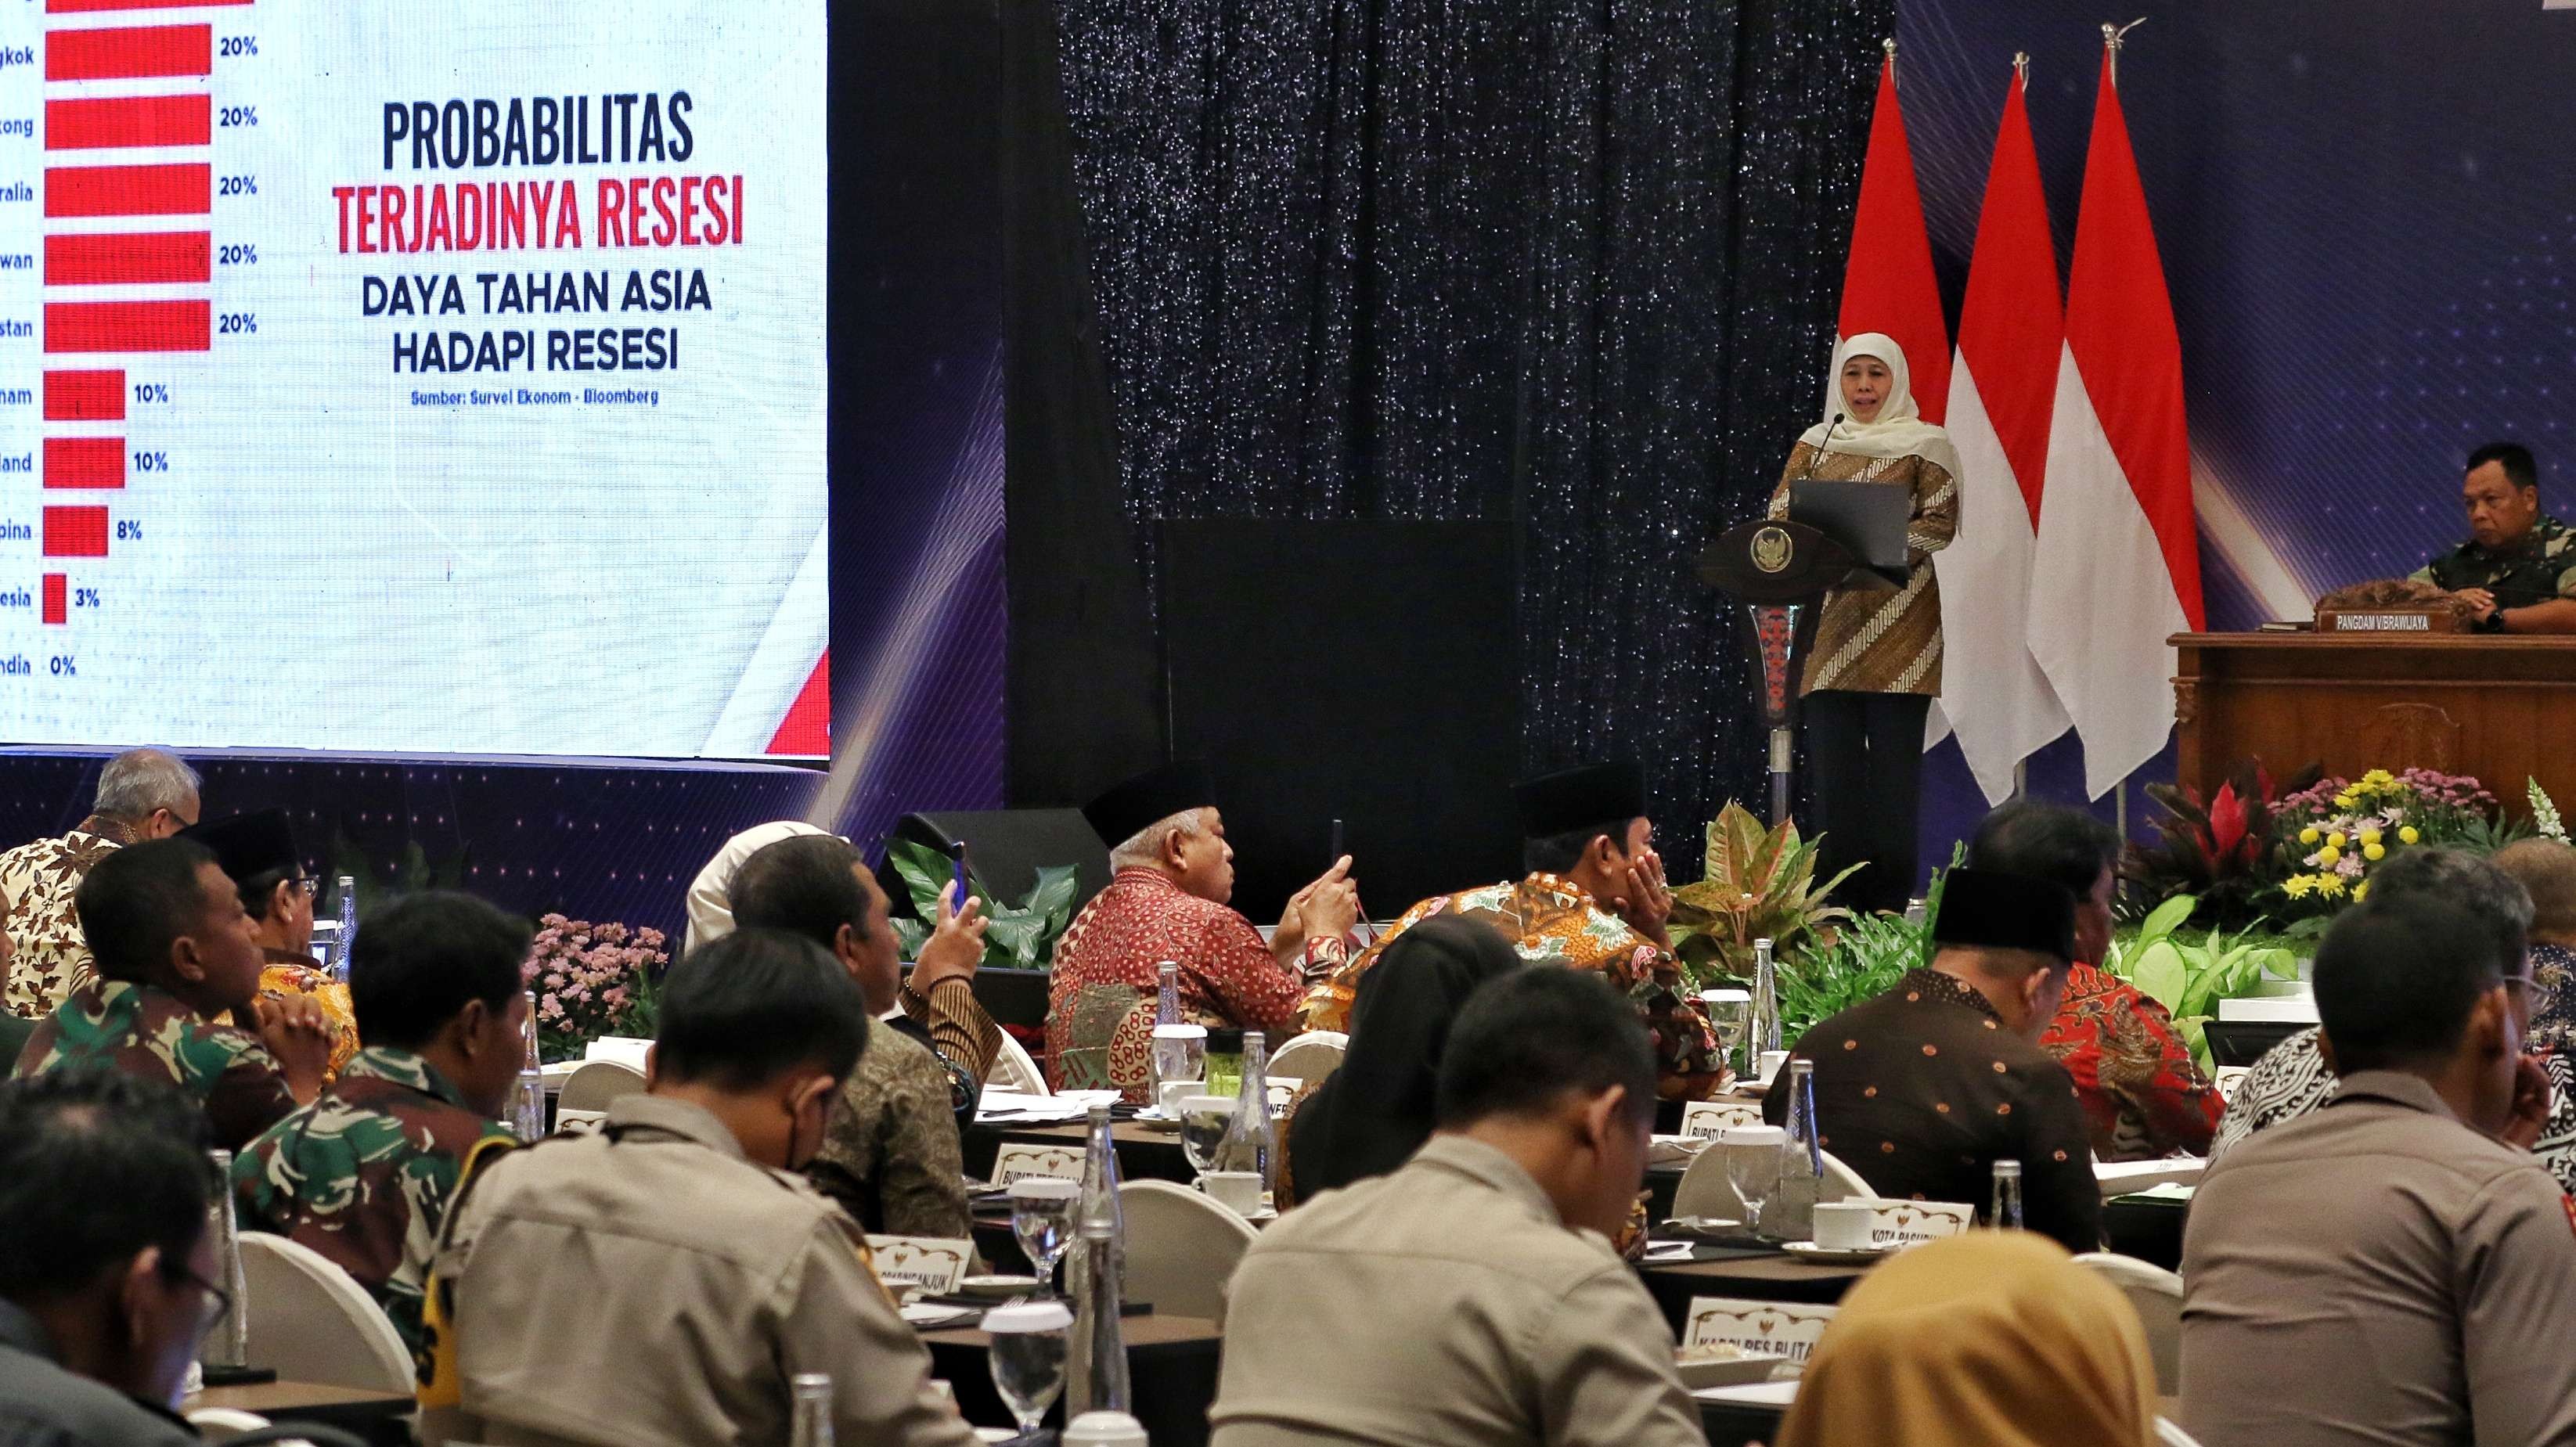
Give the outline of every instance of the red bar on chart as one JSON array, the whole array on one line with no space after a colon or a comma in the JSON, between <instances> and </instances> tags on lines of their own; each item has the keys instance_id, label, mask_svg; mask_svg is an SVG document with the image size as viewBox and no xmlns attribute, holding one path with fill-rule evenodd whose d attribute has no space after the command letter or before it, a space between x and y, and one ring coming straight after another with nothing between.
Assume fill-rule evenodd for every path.
<instances>
[{"instance_id":1,"label":"red bar on chart","mask_svg":"<svg viewBox=\"0 0 2576 1447\"><path fill-rule=\"evenodd\" d=\"M50 489L122 489L126 484L123 438L49 437L43 440L43 487Z\"/></svg>"},{"instance_id":2,"label":"red bar on chart","mask_svg":"<svg viewBox=\"0 0 2576 1447\"><path fill-rule=\"evenodd\" d=\"M47 101L45 109L45 149L69 150L209 144L211 136L211 96L201 93L188 95Z\"/></svg>"},{"instance_id":3,"label":"red bar on chart","mask_svg":"<svg viewBox=\"0 0 2576 1447\"><path fill-rule=\"evenodd\" d=\"M103 506L47 507L43 509L43 557L106 557L109 551L109 509Z\"/></svg>"},{"instance_id":4,"label":"red bar on chart","mask_svg":"<svg viewBox=\"0 0 2576 1447\"><path fill-rule=\"evenodd\" d=\"M73 14L136 10L153 10L177 8L209 8L252 4L252 0L47 0L46 11L50 14Z\"/></svg>"},{"instance_id":5,"label":"red bar on chart","mask_svg":"<svg viewBox=\"0 0 2576 1447\"><path fill-rule=\"evenodd\" d=\"M45 574L42 583L42 620L45 625L67 625L68 599L67 576L62 574Z\"/></svg>"},{"instance_id":6,"label":"red bar on chart","mask_svg":"<svg viewBox=\"0 0 2576 1447\"><path fill-rule=\"evenodd\" d=\"M43 419L49 421L122 421L126 415L125 373L121 370L67 371L45 371L43 390Z\"/></svg>"},{"instance_id":7,"label":"red bar on chart","mask_svg":"<svg viewBox=\"0 0 2576 1447\"><path fill-rule=\"evenodd\" d=\"M141 284L207 282L211 273L211 248L209 232L52 235L45 237L44 283L49 286L100 284Z\"/></svg>"},{"instance_id":8,"label":"red bar on chart","mask_svg":"<svg viewBox=\"0 0 2576 1447\"><path fill-rule=\"evenodd\" d=\"M53 30L46 35L46 80L59 81L205 76L211 73L212 49L211 25L204 24Z\"/></svg>"},{"instance_id":9,"label":"red bar on chart","mask_svg":"<svg viewBox=\"0 0 2576 1447\"><path fill-rule=\"evenodd\" d=\"M201 215L211 212L211 166L203 163L47 168L44 214L49 218L68 218L137 215Z\"/></svg>"},{"instance_id":10,"label":"red bar on chart","mask_svg":"<svg viewBox=\"0 0 2576 1447\"><path fill-rule=\"evenodd\" d=\"M95 303L47 303L44 309L44 350L48 353L201 352L210 350L211 301L201 300Z\"/></svg>"}]
</instances>

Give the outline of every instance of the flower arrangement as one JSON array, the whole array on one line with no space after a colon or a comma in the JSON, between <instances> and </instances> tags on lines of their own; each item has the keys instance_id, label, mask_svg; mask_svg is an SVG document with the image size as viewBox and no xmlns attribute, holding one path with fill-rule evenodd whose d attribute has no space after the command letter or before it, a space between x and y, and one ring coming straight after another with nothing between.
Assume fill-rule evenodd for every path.
<instances>
[{"instance_id":1,"label":"flower arrangement","mask_svg":"<svg viewBox=\"0 0 2576 1447\"><path fill-rule=\"evenodd\" d=\"M592 923L550 913L542 916L522 973L523 983L535 995L541 1056L549 1061L574 1058L593 1040L610 1035L651 1037L657 1032L657 985L669 962L664 933L650 928L634 929L616 922Z\"/></svg>"},{"instance_id":2,"label":"flower arrangement","mask_svg":"<svg viewBox=\"0 0 2576 1447\"><path fill-rule=\"evenodd\" d=\"M2263 901L2277 917L2292 919L2329 914L2367 897L2370 872L2400 849L2428 844L2455 845L2490 851L2515 831L2502 824L2498 800L2475 779L2412 768L2396 774L2376 768L2351 781L2330 777L2281 801L2274 820L2277 898Z\"/></svg>"},{"instance_id":3,"label":"flower arrangement","mask_svg":"<svg viewBox=\"0 0 2576 1447\"><path fill-rule=\"evenodd\" d=\"M2152 784L2146 790L2155 807L2156 842L2132 847L2121 873L2141 887L2131 897L2148 910L2170 899L2187 896L2194 900L2195 919L2242 929L2264 914L2264 897L2277 894L2284 865L2275 847L2278 811L2311 789L2323 771L2314 764L2284 783L2274 779L2258 759L2238 766L2205 803L2196 791L2176 785Z\"/></svg>"}]
</instances>

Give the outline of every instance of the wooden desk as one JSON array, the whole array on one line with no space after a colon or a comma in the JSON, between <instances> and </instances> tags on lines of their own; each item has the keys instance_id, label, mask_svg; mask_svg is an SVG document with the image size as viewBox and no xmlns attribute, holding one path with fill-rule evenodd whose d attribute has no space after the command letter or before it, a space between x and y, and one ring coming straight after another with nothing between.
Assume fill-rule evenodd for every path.
<instances>
[{"instance_id":1,"label":"wooden desk","mask_svg":"<svg viewBox=\"0 0 2576 1447\"><path fill-rule=\"evenodd\" d=\"M1215 1323L1205 1319L1153 1314L1123 1318L1122 1331L1127 1348L1133 1409L1155 1447L1198 1447L1209 1440L1208 1412L1216 1390L1222 1334ZM921 1333L932 1355L934 1376L949 1382L966 1419L975 1425L1008 1427L1016 1425L992 1384L988 1356L990 1336L980 1330L965 1328ZM1048 1423L1062 1424L1062 1399L1048 1412Z\"/></svg>"},{"instance_id":2,"label":"wooden desk","mask_svg":"<svg viewBox=\"0 0 2576 1447\"><path fill-rule=\"evenodd\" d=\"M386 1447L411 1441L408 1419L415 1407L414 1397L347 1387L280 1380L263 1384L209 1388L183 1400L181 1414L202 1408L221 1407L249 1412L283 1423L297 1422L335 1427Z\"/></svg>"},{"instance_id":3,"label":"wooden desk","mask_svg":"<svg viewBox=\"0 0 2576 1447\"><path fill-rule=\"evenodd\" d=\"M2576 732L2576 638L2479 635L2259 634L2175 634L2179 781L2209 798L2238 762L2258 756L2277 779L2319 762L2331 776L2357 777L2367 769L2419 767L2475 776L2517 816L2525 816L2524 780L2534 777L2560 801L2576 797L2576 754L2563 746Z\"/></svg>"}]
</instances>

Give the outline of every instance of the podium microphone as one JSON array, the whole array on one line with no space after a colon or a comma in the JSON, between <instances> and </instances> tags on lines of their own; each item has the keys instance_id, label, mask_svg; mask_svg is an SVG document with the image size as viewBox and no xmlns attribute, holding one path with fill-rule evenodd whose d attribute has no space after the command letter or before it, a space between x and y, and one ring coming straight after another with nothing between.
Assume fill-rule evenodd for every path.
<instances>
[{"instance_id":1,"label":"podium microphone","mask_svg":"<svg viewBox=\"0 0 2576 1447\"><path fill-rule=\"evenodd\" d=\"M1798 481L1810 481L1834 432L1846 418L1846 413L1836 412L1830 420L1826 434L1821 438L1815 450L1811 455L1809 467Z\"/></svg>"}]
</instances>

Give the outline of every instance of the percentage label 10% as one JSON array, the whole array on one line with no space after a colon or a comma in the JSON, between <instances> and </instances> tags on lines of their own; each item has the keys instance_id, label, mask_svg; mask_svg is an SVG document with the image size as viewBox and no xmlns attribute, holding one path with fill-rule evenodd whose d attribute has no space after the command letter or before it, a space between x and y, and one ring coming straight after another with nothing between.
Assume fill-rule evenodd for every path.
<instances>
[{"instance_id":1,"label":"percentage label 10%","mask_svg":"<svg viewBox=\"0 0 2576 1447\"><path fill-rule=\"evenodd\" d=\"M145 473L168 472L170 468L166 453L154 451L138 451L132 454L132 464L135 471Z\"/></svg>"},{"instance_id":2,"label":"percentage label 10%","mask_svg":"<svg viewBox=\"0 0 2576 1447\"><path fill-rule=\"evenodd\" d=\"M133 388L134 400L139 403L165 404L171 399L165 384L149 383L151 384L136 384Z\"/></svg>"}]
</instances>

